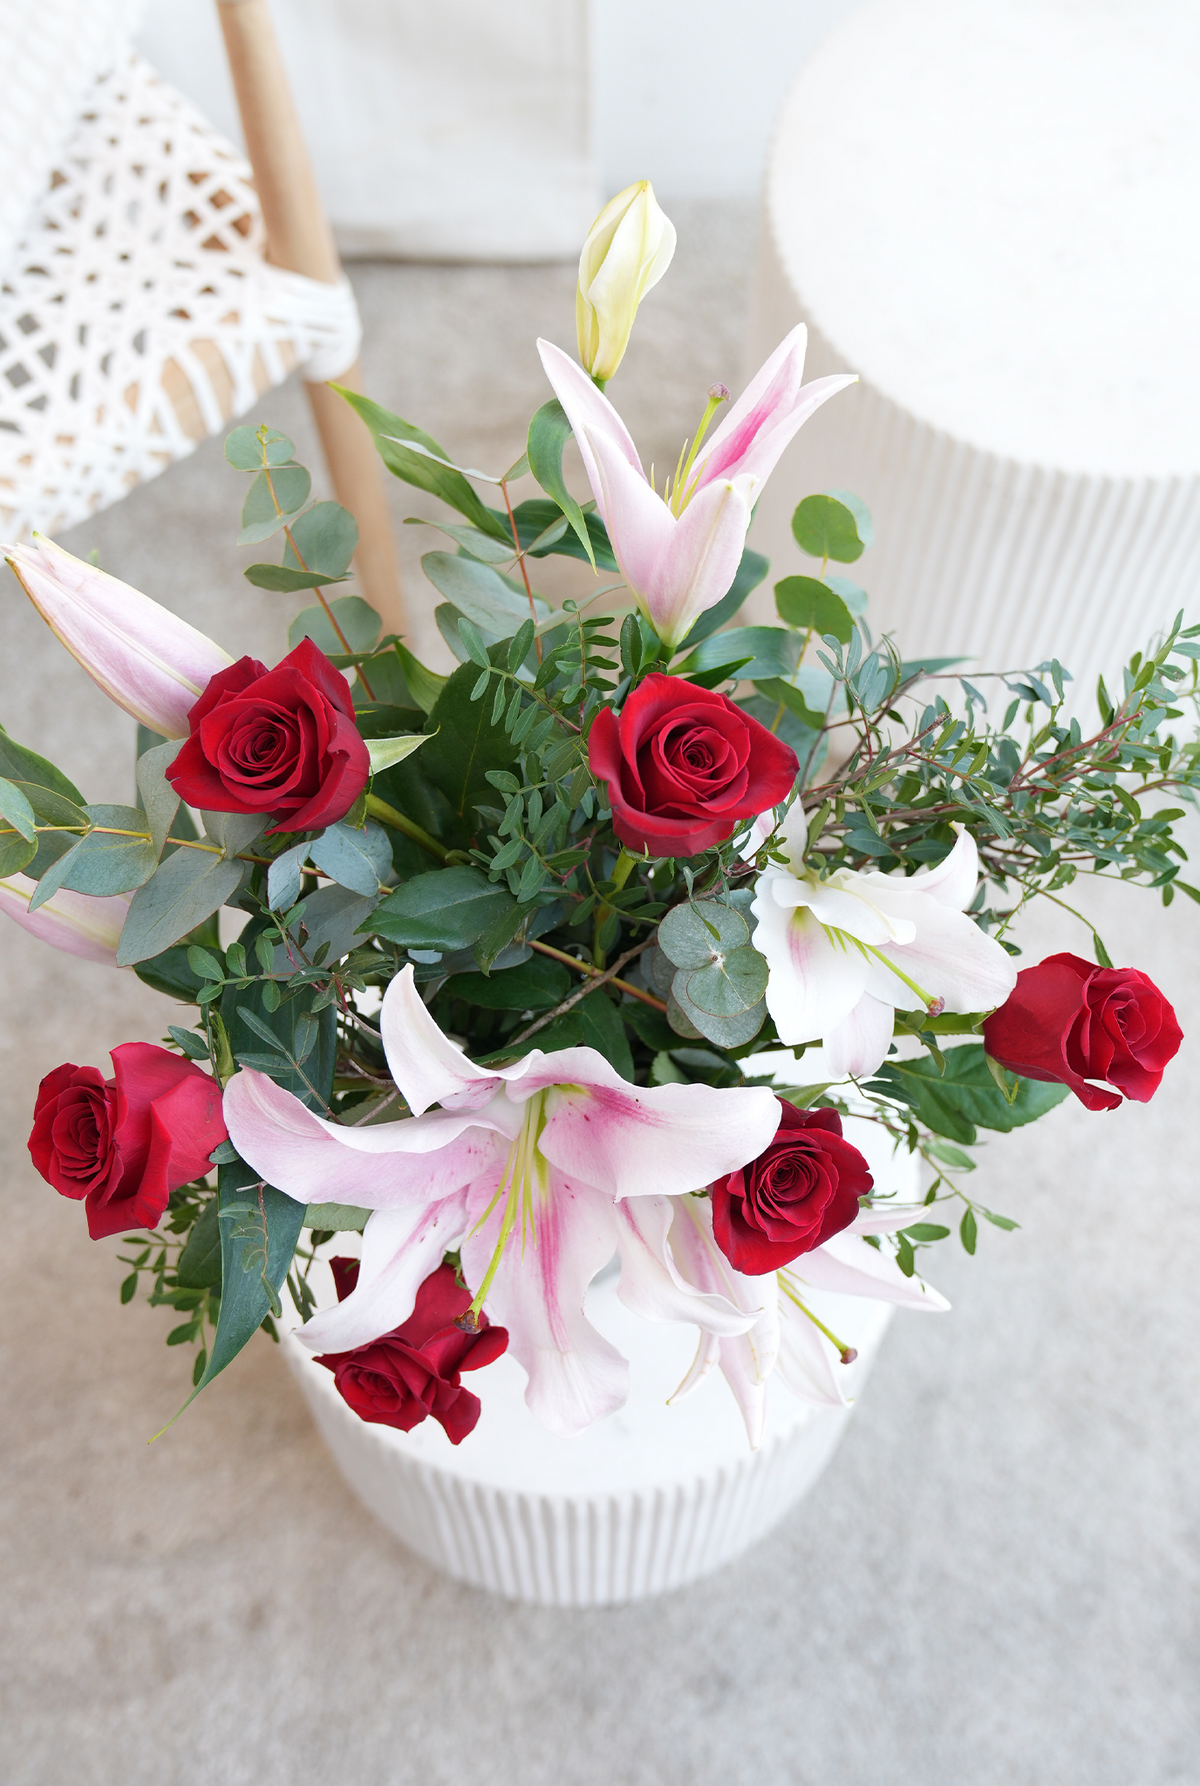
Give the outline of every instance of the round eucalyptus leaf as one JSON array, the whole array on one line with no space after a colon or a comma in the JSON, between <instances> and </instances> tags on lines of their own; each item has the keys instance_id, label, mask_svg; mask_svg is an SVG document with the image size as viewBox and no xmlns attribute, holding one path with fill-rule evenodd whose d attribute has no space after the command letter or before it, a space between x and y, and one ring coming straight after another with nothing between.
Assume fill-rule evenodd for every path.
<instances>
[{"instance_id":1,"label":"round eucalyptus leaf","mask_svg":"<svg viewBox=\"0 0 1200 1786\"><path fill-rule=\"evenodd\" d=\"M751 1041L761 1028L766 1016L765 1002L760 1000L748 1009L731 1016L718 1016L704 1011L692 1003L686 992L679 984L682 974L677 980L668 1011L668 1020L678 1033L685 1034L681 1021L693 1025L705 1039L720 1047L734 1048Z\"/></svg>"},{"instance_id":2,"label":"round eucalyptus leaf","mask_svg":"<svg viewBox=\"0 0 1200 1786\"><path fill-rule=\"evenodd\" d=\"M829 495L818 494L807 497L797 506L792 519L792 531L802 551L812 557L842 563L852 563L860 557L867 542L862 538L855 512L843 502Z\"/></svg>"},{"instance_id":3,"label":"round eucalyptus leaf","mask_svg":"<svg viewBox=\"0 0 1200 1786\"><path fill-rule=\"evenodd\" d=\"M703 1033L684 1012L672 993L668 997L667 1019L672 1031L689 1040L699 1040L704 1039Z\"/></svg>"},{"instance_id":4,"label":"round eucalyptus leaf","mask_svg":"<svg viewBox=\"0 0 1200 1786\"><path fill-rule=\"evenodd\" d=\"M677 999L684 1001L689 1012L694 1008L714 1017L734 1017L758 1004L765 993L768 977L768 963L753 947L747 944L717 958L705 966L693 971L681 970L673 984Z\"/></svg>"},{"instance_id":5,"label":"round eucalyptus leaf","mask_svg":"<svg viewBox=\"0 0 1200 1786\"><path fill-rule=\"evenodd\" d=\"M691 901L675 907L663 918L658 931L658 946L678 968L696 969L707 965L716 956L739 948L749 941L749 928L740 913L719 900Z\"/></svg>"}]
</instances>

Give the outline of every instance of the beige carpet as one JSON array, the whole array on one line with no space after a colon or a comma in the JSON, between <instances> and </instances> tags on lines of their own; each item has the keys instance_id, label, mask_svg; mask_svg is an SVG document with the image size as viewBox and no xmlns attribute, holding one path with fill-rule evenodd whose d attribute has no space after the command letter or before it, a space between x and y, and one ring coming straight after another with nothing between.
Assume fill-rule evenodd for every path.
<instances>
[{"instance_id":1,"label":"beige carpet","mask_svg":"<svg viewBox=\"0 0 1200 1786\"><path fill-rule=\"evenodd\" d=\"M1023 1224L1012 1236L987 1230L974 1262L948 1249L929 1274L957 1305L944 1320L898 1317L847 1442L813 1495L766 1544L713 1579L658 1603L580 1615L519 1608L452 1585L402 1549L344 1489L270 1343L260 1339L163 1440L145 1443L183 1398L184 1360L163 1345L170 1312L119 1308L116 1246L88 1242L79 1213L35 1177L23 1146L38 1077L65 1058L102 1063L112 1043L159 1037L174 1011L126 974L66 963L0 919L5 1176L0 1283L0 1778L6 1786L242 1786L265 1781L410 1786L1156 1786L1200 1781L1197 1618L1200 1209L1195 1084L1200 1048L1189 1038L1156 1104L1104 1116L1065 1106L1036 1130L988 1148L979 1195ZM521 450L521 421L544 396L532 336L572 342L571 270L360 266L373 390L471 463L499 469ZM229 647L279 656L288 607L243 583L234 538L242 485L214 444L66 541L178 609ZM677 211L682 246L675 270L650 300L615 395L660 464L691 428L711 379L737 377L750 229L739 210ZM133 729L61 653L5 574L3 724L56 758L95 800L129 798ZM1200 910L1102 886L1088 899L1116 960L1142 966L1170 993L1191 1039L1200 1033ZM300 395L289 388L261 406L314 457ZM1025 937L1032 956L1086 941L1063 913ZM402 530L414 591L416 558L437 536ZM420 511L416 494L395 486L396 520Z\"/></svg>"}]
</instances>

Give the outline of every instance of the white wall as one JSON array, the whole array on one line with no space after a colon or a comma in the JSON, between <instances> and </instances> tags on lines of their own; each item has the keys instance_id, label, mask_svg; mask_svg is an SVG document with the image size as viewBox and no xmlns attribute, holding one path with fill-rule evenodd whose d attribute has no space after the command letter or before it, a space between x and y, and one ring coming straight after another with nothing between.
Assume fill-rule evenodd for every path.
<instances>
[{"instance_id":1,"label":"white wall","mask_svg":"<svg viewBox=\"0 0 1200 1786\"><path fill-rule=\"evenodd\" d=\"M593 145L601 184L607 196L638 178L650 177L659 193L669 198L724 197L757 193L771 126L787 89L811 49L832 26L856 8L858 0L591 0L591 78Z\"/></svg>"}]
</instances>

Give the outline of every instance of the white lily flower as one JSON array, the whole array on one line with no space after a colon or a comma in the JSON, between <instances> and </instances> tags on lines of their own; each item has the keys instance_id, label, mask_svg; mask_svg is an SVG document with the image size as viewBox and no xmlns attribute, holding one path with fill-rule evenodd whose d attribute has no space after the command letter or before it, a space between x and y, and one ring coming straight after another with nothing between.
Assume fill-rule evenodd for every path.
<instances>
[{"instance_id":1,"label":"white lily flower","mask_svg":"<svg viewBox=\"0 0 1200 1786\"><path fill-rule=\"evenodd\" d=\"M354 1129L321 1119L264 1075L242 1069L225 1088L224 1109L231 1137L241 1156L286 1194L303 1203L334 1200L370 1209L356 1289L341 1304L318 1313L298 1334L316 1352L348 1350L387 1333L411 1315L418 1287L449 1250L460 1246L464 1276L493 1321L509 1329L511 1351L528 1374L527 1404L551 1431L569 1435L621 1406L627 1395L628 1364L583 1314L587 1285L617 1251L621 1258L620 1297L648 1318L695 1322L718 1334L738 1334L755 1323L763 1297L749 1307L687 1277L667 1247L675 1197L756 1157L776 1133L778 1104L769 1089L671 1085L646 1089L624 1081L597 1051L584 1047L528 1055L506 1069L476 1065L440 1031L419 996L410 966L390 985L381 1010L381 1034L391 1073L415 1115L397 1122Z\"/></svg>"},{"instance_id":2,"label":"white lily flower","mask_svg":"<svg viewBox=\"0 0 1200 1786\"><path fill-rule=\"evenodd\" d=\"M823 1406L843 1406L848 1399L834 1367L841 1345L809 1308L808 1289L857 1296L926 1312L945 1312L951 1304L921 1279L903 1275L893 1256L866 1244L864 1235L903 1229L927 1213L923 1204L889 1204L862 1210L852 1225L778 1272L753 1277L735 1271L721 1252L713 1236L710 1201L693 1196L674 1199L676 1213L670 1237L677 1267L685 1279L745 1311L760 1310L744 1333L721 1333L701 1323L700 1343L692 1367L671 1400L683 1399L718 1365L739 1404L752 1449L760 1445L766 1416L768 1381L774 1372L799 1399Z\"/></svg>"},{"instance_id":3,"label":"white lily flower","mask_svg":"<svg viewBox=\"0 0 1200 1786\"><path fill-rule=\"evenodd\" d=\"M759 877L752 912L758 923L753 942L770 966L765 1003L786 1046L823 1039L832 1069L838 1074L872 1074L884 1060L892 1037L895 1010L928 1007L958 1013L992 1010L1006 999L1016 983L1016 967L1006 951L965 915L978 881L978 853L972 836L961 829L952 851L940 864L909 877L839 868L822 881L816 869L804 867L806 836L804 815L797 803L783 823L780 840L790 867L769 866Z\"/></svg>"}]
</instances>

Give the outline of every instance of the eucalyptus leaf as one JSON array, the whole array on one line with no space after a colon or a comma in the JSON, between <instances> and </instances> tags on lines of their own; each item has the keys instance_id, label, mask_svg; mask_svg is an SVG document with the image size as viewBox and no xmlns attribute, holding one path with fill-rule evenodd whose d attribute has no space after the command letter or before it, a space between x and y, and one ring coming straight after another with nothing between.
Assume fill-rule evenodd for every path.
<instances>
[{"instance_id":1,"label":"eucalyptus leaf","mask_svg":"<svg viewBox=\"0 0 1200 1786\"><path fill-rule=\"evenodd\" d=\"M776 610L787 625L802 631L811 631L819 637L832 633L842 644L848 644L853 630L853 618L844 600L825 582L806 576L789 576L775 585Z\"/></svg>"},{"instance_id":2,"label":"eucalyptus leaf","mask_svg":"<svg viewBox=\"0 0 1200 1786\"><path fill-rule=\"evenodd\" d=\"M657 935L658 947L677 968L696 969L706 966L719 954L735 950L748 944L750 935L749 927L741 914L730 906L716 900L703 900L680 905L668 912L661 921Z\"/></svg>"},{"instance_id":3,"label":"eucalyptus leaf","mask_svg":"<svg viewBox=\"0 0 1200 1786\"><path fill-rule=\"evenodd\" d=\"M244 850L262 834L269 822L269 815L214 812L202 812L201 817L205 833L221 850L225 859L231 859Z\"/></svg>"},{"instance_id":4,"label":"eucalyptus leaf","mask_svg":"<svg viewBox=\"0 0 1200 1786\"><path fill-rule=\"evenodd\" d=\"M34 811L25 793L13 782L0 777L0 816L26 843L36 845L35 816Z\"/></svg>"},{"instance_id":5,"label":"eucalyptus leaf","mask_svg":"<svg viewBox=\"0 0 1200 1786\"><path fill-rule=\"evenodd\" d=\"M369 1209L336 1203L317 1203L306 1206L302 1225L309 1229L337 1232L362 1232L373 1211Z\"/></svg>"},{"instance_id":6,"label":"eucalyptus leaf","mask_svg":"<svg viewBox=\"0 0 1200 1786\"><path fill-rule=\"evenodd\" d=\"M270 863L267 879L267 902L270 909L276 911L287 911L299 900L302 887L302 870L309 853L309 842L302 841L283 852Z\"/></svg>"},{"instance_id":7,"label":"eucalyptus leaf","mask_svg":"<svg viewBox=\"0 0 1200 1786\"><path fill-rule=\"evenodd\" d=\"M562 472L562 461L565 445L572 433L571 425L558 399L551 399L537 411L530 422L527 440L527 460L534 477L563 513L594 570L597 565L582 508L566 487Z\"/></svg>"},{"instance_id":8,"label":"eucalyptus leaf","mask_svg":"<svg viewBox=\"0 0 1200 1786\"><path fill-rule=\"evenodd\" d=\"M117 964L124 966L146 961L162 953L222 906L241 883L242 864L204 851L183 847L167 857L134 896L123 927L117 954Z\"/></svg>"},{"instance_id":9,"label":"eucalyptus leaf","mask_svg":"<svg viewBox=\"0 0 1200 1786\"><path fill-rule=\"evenodd\" d=\"M353 514L337 501L319 501L299 516L289 529L291 540L285 543L283 565L294 570L305 570L331 578L339 578L346 574L359 541L359 529Z\"/></svg>"},{"instance_id":10,"label":"eucalyptus leaf","mask_svg":"<svg viewBox=\"0 0 1200 1786\"><path fill-rule=\"evenodd\" d=\"M337 656L347 651L355 655L371 652L379 637L382 625L379 614L359 596L342 596L331 599L328 605L344 637L339 639L325 610L319 605L302 610L291 623L288 630L288 649L294 649L304 638L308 638L329 657Z\"/></svg>"},{"instance_id":11,"label":"eucalyptus leaf","mask_svg":"<svg viewBox=\"0 0 1200 1786\"><path fill-rule=\"evenodd\" d=\"M859 517L846 503L827 493L807 497L797 507L792 518L792 531L801 550L811 557L843 563L853 562L860 557L868 541L863 539L859 529Z\"/></svg>"},{"instance_id":12,"label":"eucalyptus leaf","mask_svg":"<svg viewBox=\"0 0 1200 1786\"><path fill-rule=\"evenodd\" d=\"M675 673L686 677L695 672L711 669L738 659L748 659L739 673L743 680L754 681L772 677L789 678L795 669L799 658L800 641L794 633L778 627L751 626L714 633L698 645L675 669Z\"/></svg>"},{"instance_id":13,"label":"eucalyptus leaf","mask_svg":"<svg viewBox=\"0 0 1200 1786\"><path fill-rule=\"evenodd\" d=\"M161 857L180 803L180 797L164 773L179 753L180 740L170 740L152 747L139 755L136 766L136 780L156 857Z\"/></svg>"},{"instance_id":14,"label":"eucalyptus leaf","mask_svg":"<svg viewBox=\"0 0 1200 1786\"><path fill-rule=\"evenodd\" d=\"M682 983L688 978L683 972L676 975L667 1016L675 1029L679 1026L673 1011L682 1014L702 1036L720 1048L742 1047L757 1035L766 1018L766 1005L761 999L750 1007L732 1015L718 1015L707 1012L691 1001Z\"/></svg>"},{"instance_id":15,"label":"eucalyptus leaf","mask_svg":"<svg viewBox=\"0 0 1200 1786\"><path fill-rule=\"evenodd\" d=\"M96 827L45 871L29 904L32 912L61 887L99 897L134 891L150 879L157 867L157 853L147 836L135 834L146 830L146 816L134 808L105 805L85 808L89 818Z\"/></svg>"},{"instance_id":16,"label":"eucalyptus leaf","mask_svg":"<svg viewBox=\"0 0 1200 1786\"><path fill-rule=\"evenodd\" d=\"M0 726L0 775L16 783L28 783L55 793L80 806L84 804L84 796L65 775L46 759L15 741Z\"/></svg>"},{"instance_id":17,"label":"eucalyptus leaf","mask_svg":"<svg viewBox=\"0 0 1200 1786\"><path fill-rule=\"evenodd\" d=\"M241 531L238 537L238 544L259 543L282 529L303 508L311 490L311 479L307 470L300 465L286 464L268 471L260 471L251 484L243 506Z\"/></svg>"},{"instance_id":18,"label":"eucalyptus leaf","mask_svg":"<svg viewBox=\"0 0 1200 1786\"><path fill-rule=\"evenodd\" d=\"M676 976L672 987L678 1003L691 1014L697 1010L715 1018L734 1018L762 1002L768 979L768 964L753 946L747 944L718 956L706 965L693 970L681 970Z\"/></svg>"},{"instance_id":19,"label":"eucalyptus leaf","mask_svg":"<svg viewBox=\"0 0 1200 1786\"><path fill-rule=\"evenodd\" d=\"M256 563L245 568L243 575L253 586L275 593L292 593L335 585L348 579L329 576L292 568L286 564Z\"/></svg>"},{"instance_id":20,"label":"eucalyptus leaf","mask_svg":"<svg viewBox=\"0 0 1200 1786\"><path fill-rule=\"evenodd\" d=\"M361 830L356 830L342 822L326 828L308 847L310 859L319 870L340 884L364 896L376 896L382 879L392 868L391 842L380 826L370 822Z\"/></svg>"},{"instance_id":21,"label":"eucalyptus leaf","mask_svg":"<svg viewBox=\"0 0 1200 1786\"><path fill-rule=\"evenodd\" d=\"M236 428L226 437L224 452L227 462L236 469L249 472L259 470L265 461L269 466L280 466L292 460L294 453L293 442L278 431L267 429L261 442L259 429L248 424Z\"/></svg>"},{"instance_id":22,"label":"eucalyptus leaf","mask_svg":"<svg viewBox=\"0 0 1200 1786\"><path fill-rule=\"evenodd\" d=\"M495 569L473 559L439 551L424 554L421 563L426 575L437 590L476 626L499 637L510 637L530 614L529 600L525 594L512 589ZM534 607L539 620L550 616L549 604L535 596Z\"/></svg>"},{"instance_id":23,"label":"eucalyptus leaf","mask_svg":"<svg viewBox=\"0 0 1200 1786\"><path fill-rule=\"evenodd\" d=\"M6 835L0 835L0 880L22 871L31 863L38 851L37 842L29 842L14 831Z\"/></svg>"},{"instance_id":24,"label":"eucalyptus leaf","mask_svg":"<svg viewBox=\"0 0 1200 1786\"><path fill-rule=\"evenodd\" d=\"M90 823L84 806L54 790L26 781L14 783L24 795L35 815L39 828L36 851L28 861L28 875L39 881L49 867L67 853L90 828ZM22 848L28 848L25 839L20 839Z\"/></svg>"},{"instance_id":25,"label":"eucalyptus leaf","mask_svg":"<svg viewBox=\"0 0 1200 1786\"><path fill-rule=\"evenodd\" d=\"M464 551L483 562L493 565L513 560L516 550L510 538L507 543L482 532L475 527L438 520L427 520L422 517L407 517L405 525L432 525L453 540Z\"/></svg>"}]
</instances>

